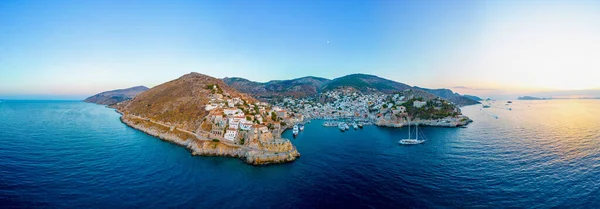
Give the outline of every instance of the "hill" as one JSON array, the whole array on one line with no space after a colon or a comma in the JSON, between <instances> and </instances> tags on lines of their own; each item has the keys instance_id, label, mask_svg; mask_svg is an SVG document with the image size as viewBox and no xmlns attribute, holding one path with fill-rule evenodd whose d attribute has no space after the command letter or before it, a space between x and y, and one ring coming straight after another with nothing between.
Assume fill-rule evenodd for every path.
<instances>
[{"instance_id":1,"label":"hill","mask_svg":"<svg viewBox=\"0 0 600 209\"><path fill-rule=\"evenodd\" d=\"M100 104L105 105L110 105L129 100L133 98L137 95L149 89L144 86L138 86L125 89L120 89L109 91L104 92L94 95L83 100L85 102Z\"/></svg>"},{"instance_id":2,"label":"hill","mask_svg":"<svg viewBox=\"0 0 600 209\"><path fill-rule=\"evenodd\" d=\"M231 78L224 78L223 81L232 87L241 92L253 95L255 97L265 99L269 99L275 97L289 96L290 97L297 97L301 98L314 96L318 94L323 86L331 80L328 79L309 76L310 77L305 77L288 80L275 80L264 83L255 82L242 78L235 77Z\"/></svg>"},{"instance_id":3,"label":"hill","mask_svg":"<svg viewBox=\"0 0 600 209\"><path fill-rule=\"evenodd\" d=\"M458 105L459 106L464 106L469 105L478 104L479 102L467 97L454 92L449 89L429 89L417 87L414 88L420 89L439 97L454 103Z\"/></svg>"},{"instance_id":4,"label":"hill","mask_svg":"<svg viewBox=\"0 0 600 209\"><path fill-rule=\"evenodd\" d=\"M192 131L197 129L201 124L203 119L209 112L205 110L205 106L210 101L209 96L215 90L211 86L217 85L219 90L222 90L224 95L228 95L233 98L238 97L253 103L258 100L239 92L222 81L222 80L198 73L190 73L179 78L162 84L152 88L140 94L126 104L117 108L121 111L127 114L131 114L158 121L167 124L175 126L180 129Z\"/></svg>"},{"instance_id":5,"label":"hill","mask_svg":"<svg viewBox=\"0 0 600 209\"><path fill-rule=\"evenodd\" d=\"M343 89L357 91L365 94L374 93L383 93L388 94L401 91L408 89L411 89L411 87L405 84L393 81L376 76L372 75L362 74L353 74L334 79L326 84L322 89L322 91L337 90Z\"/></svg>"},{"instance_id":6,"label":"hill","mask_svg":"<svg viewBox=\"0 0 600 209\"><path fill-rule=\"evenodd\" d=\"M471 95L462 95L465 97L475 101L482 101L483 99L479 97Z\"/></svg>"},{"instance_id":7,"label":"hill","mask_svg":"<svg viewBox=\"0 0 600 209\"><path fill-rule=\"evenodd\" d=\"M412 95L426 99L431 99L439 97L461 106L477 104L478 102L468 97L455 93L448 89L429 89L416 87L412 87L406 84L390 80L373 75L363 74L352 74L330 80L323 78L309 76L290 80L276 80L263 83L256 82L237 77L223 79L224 82L241 92L249 94L264 101L277 101L278 98L287 97L303 98L310 97L317 97L324 92L336 90L342 90L359 92L365 94L379 93L388 94L399 92L406 90L413 90Z\"/></svg>"}]
</instances>

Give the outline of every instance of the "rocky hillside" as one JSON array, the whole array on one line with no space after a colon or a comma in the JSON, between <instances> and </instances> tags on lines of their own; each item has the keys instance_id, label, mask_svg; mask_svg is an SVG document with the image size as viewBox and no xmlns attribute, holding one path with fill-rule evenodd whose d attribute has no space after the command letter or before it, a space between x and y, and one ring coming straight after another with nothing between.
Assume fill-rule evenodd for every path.
<instances>
[{"instance_id":1,"label":"rocky hillside","mask_svg":"<svg viewBox=\"0 0 600 209\"><path fill-rule=\"evenodd\" d=\"M416 87L412 87L403 83L390 80L373 75L363 74L352 74L331 80L317 77L306 77L289 80L278 80L261 83L252 81L242 78L223 78L224 82L241 92L249 94L259 99L266 101L270 101L277 98L286 97L306 98L307 97L317 97L320 93L335 90L343 90L356 91L365 94L378 93L389 94L399 92L410 89L415 96L430 99L440 97L461 106L477 104L478 102L459 94L455 93L448 89L429 89Z\"/></svg>"},{"instance_id":2,"label":"rocky hillside","mask_svg":"<svg viewBox=\"0 0 600 209\"><path fill-rule=\"evenodd\" d=\"M303 98L306 97L311 97L318 94L323 86L331 80L328 79L310 76L289 80L275 80L264 83L255 82L242 78L232 77L234 78L223 78L224 82L236 89L242 92L250 94L255 97L268 99L274 97L286 96Z\"/></svg>"},{"instance_id":3,"label":"rocky hillside","mask_svg":"<svg viewBox=\"0 0 600 209\"><path fill-rule=\"evenodd\" d=\"M323 91L344 89L349 90L355 90L365 94L372 93L384 93L388 94L405 90L407 89L411 89L411 87L405 84L393 81L376 76L372 75L362 74L353 74L334 79L323 87Z\"/></svg>"},{"instance_id":4,"label":"rocky hillside","mask_svg":"<svg viewBox=\"0 0 600 209\"><path fill-rule=\"evenodd\" d=\"M480 102L471 99L471 98L455 93L449 89L429 89L417 87L414 88L420 89L437 96L454 103L458 105L459 106L463 106L477 104Z\"/></svg>"},{"instance_id":5,"label":"rocky hillside","mask_svg":"<svg viewBox=\"0 0 600 209\"><path fill-rule=\"evenodd\" d=\"M92 96L85 99L84 102L94 103L99 104L106 105L110 105L129 100L133 98L137 95L149 89L144 86L138 86L125 89L121 89L103 92Z\"/></svg>"},{"instance_id":6,"label":"rocky hillside","mask_svg":"<svg viewBox=\"0 0 600 209\"><path fill-rule=\"evenodd\" d=\"M205 105L210 101L209 96L214 90L211 86L216 85L222 90L224 95L230 95L231 98L238 97L252 103L257 101L257 100L245 94L239 92L221 80L205 75L197 73L190 73L179 78L162 84L152 88L140 94L126 104L117 107L120 111L126 114L132 114L164 123L185 130L194 130L201 125L203 119L208 113L205 109Z\"/></svg>"}]
</instances>

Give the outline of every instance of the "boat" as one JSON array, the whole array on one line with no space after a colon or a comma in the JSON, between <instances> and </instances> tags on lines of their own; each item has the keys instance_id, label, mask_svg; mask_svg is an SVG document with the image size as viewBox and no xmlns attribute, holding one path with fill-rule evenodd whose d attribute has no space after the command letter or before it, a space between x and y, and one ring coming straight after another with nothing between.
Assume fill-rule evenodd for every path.
<instances>
[{"instance_id":1,"label":"boat","mask_svg":"<svg viewBox=\"0 0 600 209\"><path fill-rule=\"evenodd\" d=\"M298 135L299 131L298 125L294 125L293 128L293 134L294 136Z\"/></svg>"},{"instance_id":2,"label":"boat","mask_svg":"<svg viewBox=\"0 0 600 209\"><path fill-rule=\"evenodd\" d=\"M303 124L299 124L298 127L299 127L299 131L304 131L304 125Z\"/></svg>"},{"instance_id":3,"label":"boat","mask_svg":"<svg viewBox=\"0 0 600 209\"><path fill-rule=\"evenodd\" d=\"M349 130L349 125L347 123L343 123L344 127L345 130Z\"/></svg>"},{"instance_id":4,"label":"boat","mask_svg":"<svg viewBox=\"0 0 600 209\"><path fill-rule=\"evenodd\" d=\"M401 139L398 143L402 145L411 145L420 144L424 142L426 141L424 140L419 140L419 136L418 125L414 127L416 127L416 132L415 130L416 136L416 138L414 139L411 138L411 133L410 122L409 120L408 127L408 135L409 133L408 139Z\"/></svg>"},{"instance_id":5,"label":"boat","mask_svg":"<svg viewBox=\"0 0 600 209\"><path fill-rule=\"evenodd\" d=\"M359 129L358 128L358 126L356 122L353 122L352 125L355 130Z\"/></svg>"},{"instance_id":6,"label":"boat","mask_svg":"<svg viewBox=\"0 0 600 209\"><path fill-rule=\"evenodd\" d=\"M338 123L338 127L342 132L346 130L344 124L346 123Z\"/></svg>"},{"instance_id":7,"label":"boat","mask_svg":"<svg viewBox=\"0 0 600 209\"><path fill-rule=\"evenodd\" d=\"M514 103L512 101L508 101L507 103Z\"/></svg>"},{"instance_id":8,"label":"boat","mask_svg":"<svg viewBox=\"0 0 600 209\"><path fill-rule=\"evenodd\" d=\"M363 124L364 123L360 122L358 123L358 127L362 129L363 128Z\"/></svg>"}]
</instances>

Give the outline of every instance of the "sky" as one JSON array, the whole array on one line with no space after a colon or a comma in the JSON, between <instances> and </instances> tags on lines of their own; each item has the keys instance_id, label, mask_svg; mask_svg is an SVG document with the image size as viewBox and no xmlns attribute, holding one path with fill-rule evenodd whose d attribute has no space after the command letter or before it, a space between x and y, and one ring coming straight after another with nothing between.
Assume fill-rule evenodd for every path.
<instances>
[{"instance_id":1,"label":"sky","mask_svg":"<svg viewBox=\"0 0 600 209\"><path fill-rule=\"evenodd\" d=\"M0 0L0 98L51 99L81 99L102 91L142 85L152 87L191 72L197 72L216 77L242 77L260 82L309 76L334 78L354 73L372 74L411 85L430 88L448 88L463 94L472 94L484 97L511 97L534 92L566 91L600 89L600 1L477 0L403 1L203 1L199 0L143 1L63 1L45 0L20 1Z\"/></svg>"}]
</instances>

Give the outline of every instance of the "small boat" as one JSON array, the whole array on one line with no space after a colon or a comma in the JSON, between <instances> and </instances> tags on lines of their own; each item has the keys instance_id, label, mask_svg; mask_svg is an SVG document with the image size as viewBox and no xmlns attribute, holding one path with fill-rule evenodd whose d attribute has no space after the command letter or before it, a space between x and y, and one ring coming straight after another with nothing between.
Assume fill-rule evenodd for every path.
<instances>
[{"instance_id":1,"label":"small boat","mask_svg":"<svg viewBox=\"0 0 600 209\"><path fill-rule=\"evenodd\" d=\"M352 125L355 130L359 129L358 128L358 126L356 122L353 122Z\"/></svg>"},{"instance_id":2,"label":"small boat","mask_svg":"<svg viewBox=\"0 0 600 209\"><path fill-rule=\"evenodd\" d=\"M349 125L347 123L343 123L344 125L345 130L349 130Z\"/></svg>"},{"instance_id":3,"label":"small boat","mask_svg":"<svg viewBox=\"0 0 600 209\"><path fill-rule=\"evenodd\" d=\"M408 124L409 126L408 131L409 135L408 139L401 139L398 143L402 145L411 145L420 144L425 142L425 140L419 140L419 137L418 126L416 126L416 132L415 130L416 136L416 138L414 139L411 138L411 133L410 124L410 120Z\"/></svg>"},{"instance_id":4,"label":"small boat","mask_svg":"<svg viewBox=\"0 0 600 209\"><path fill-rule=\"evenodd\" d=\"M293 134L294 136L298 135L299 131L298 125L294 125L293 128Z\"/></svg>"},{"instance_id":5,"label":"small boat","mask_svg":"<svg viewBox=\"0 0 600 209\"><path fill-rule=\"evenodd\" d=\"M358 123L358 127L362 129L363 128L363 124L364 123L360 122Z\"/></svg>"},{"instance_id":6,"label":"small boat","mask_svg":"<svg viewBox=\"0 0 600 209\"><path fill-rule=\"evenodd\" d=\"M298 124L299 130L300 131L304 131L304 125L300 124L299 126Z\"/></svg>"},{"instance_id":7,"label":"small boat","mask_svg":"<svg viewBox=\"0 0 600 209\"><path fill-rule=\"evenodd\" d=\"M511 101L506 102L509 103L509 104L514 102Z\"/></svg>"},{"instance_id":8,"label":"small boat","mask_svg":"<svg viewBox=\"0 0 600 209\"><path fill-rule=\"evenodd\" d=\"M344 124L345 123L340 123L339 122L338 127L340 130L341 132L342 130L342 132L346 130Z\"/></svg>"}]
</instances>

